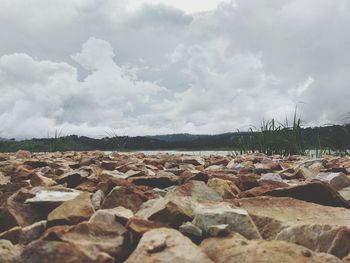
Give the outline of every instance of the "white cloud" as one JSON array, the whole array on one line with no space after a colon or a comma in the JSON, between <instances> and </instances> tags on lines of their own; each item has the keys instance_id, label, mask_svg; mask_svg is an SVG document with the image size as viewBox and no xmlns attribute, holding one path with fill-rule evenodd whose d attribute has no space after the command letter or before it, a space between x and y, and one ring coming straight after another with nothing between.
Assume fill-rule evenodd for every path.
<instances>
[{"instance_id":1,"label":"white cloud","mask_svg":"<svg viewBox=\"0 0 350 263\"><path fill-rule=\"evenodd\" d=\"M250 0L224 1L215 9L219 1L202 2L210 12L191 13L192 1L181 7L183 2L162 1L163 5L155 5L148 1L138 1L147 5L136 4L138 8L129 9L132 2L124 0L66 0L50 2L38 0L6 0L0 2L0 33L2 40L0 47L0 137L22 137L45 136L47 131L62 127L65 132L97 137L112 129L118 133L131 135L181 132L204 133L215 133L247 128L251 125L257 126L262 119L276 117L284 120L286 115L290 116L299 102L299 109L304 119L311 124L322 124L326 122L340 122L342 115L350 111L347 99L350 95L349 43L350 5L347 0L283 0Z\"/></svg>"}]
</instances>

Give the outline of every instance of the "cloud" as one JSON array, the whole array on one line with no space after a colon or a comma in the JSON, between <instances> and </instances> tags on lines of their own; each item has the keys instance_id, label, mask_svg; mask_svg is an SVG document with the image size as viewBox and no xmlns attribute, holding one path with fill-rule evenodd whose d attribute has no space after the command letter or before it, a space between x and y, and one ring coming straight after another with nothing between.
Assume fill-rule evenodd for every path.
<instances>
[{"instance_id":1,"label":"cloud","mask_svg":"<svg viewBox=\"0 0 350 263\"><path fill-rule=\"evenodd\" d=\"M65 0L52 3L36 0L21 1L17 0L0 2L0 34L2 38L0 49L0 137L44 137L48 130L62 129L66 132L97 137L105 135L105 131L115 130L119 134L134 135L181 132L204 133L216 133L248 128L252 125L257 126L263 118L277 118L281 120L291 116L297 104L301 115L309 125L342 122L342 117L349 111L350 84L349 52L350 34L347 28L350 22L350 5L347 0L283 0L271 0L267 1L251 0L223 1L216 9L199 13L186 13L180 9L172 7L169 1L159 1L154 5L149 2L130 10L130 2L123 0Z\"/></svg>"}]
</instances>

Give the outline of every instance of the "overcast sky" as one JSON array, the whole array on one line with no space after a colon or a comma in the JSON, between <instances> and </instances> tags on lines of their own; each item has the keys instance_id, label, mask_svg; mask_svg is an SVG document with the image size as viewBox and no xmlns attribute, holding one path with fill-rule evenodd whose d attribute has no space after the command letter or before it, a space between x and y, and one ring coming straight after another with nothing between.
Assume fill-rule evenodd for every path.
<instances>
[{"instance_id":1,"label":"overcast sky","mask_svg":"<svg viewBox=\"0 0 350 263\"><path fill-rule=\"evenodd\" d=\"M64 134L74 134L101 137L111 132L120 135L166 134L187 132L198 134L246 130L253 125L258 126L263 118L285 120L286 116L291 117L297 104L300 112L307 125L318 125L328 123L343 123L350 110L350 2L346 0L240 0L232 1L200 0L0 0L0 137L21 138L44 137L58 129Z\"/></svg>"}]
</instances>

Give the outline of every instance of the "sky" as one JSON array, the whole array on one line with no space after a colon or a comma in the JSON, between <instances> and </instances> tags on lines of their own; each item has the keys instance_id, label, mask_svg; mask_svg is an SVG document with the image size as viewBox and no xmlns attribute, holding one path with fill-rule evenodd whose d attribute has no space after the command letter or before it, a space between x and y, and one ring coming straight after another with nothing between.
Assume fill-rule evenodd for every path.
<instances>
[{"instance_id":1,"label":"sky","mask_svg":"<svg viewBox=\"0 0 350 263\"><path fill-rule=\"evenodd\" d=\"M307 126L323 125L329 123L344 123L346 117L350 115L350 2L346 0L167 0L0 0L0 138L22 138L46 137L58 130L63 135L77 134L98 138L111 134L130 136L179 133L214 134L258 127L262 120L274 118L281 121L292 118L295 107Z\"/></svg>"}]
</instances>

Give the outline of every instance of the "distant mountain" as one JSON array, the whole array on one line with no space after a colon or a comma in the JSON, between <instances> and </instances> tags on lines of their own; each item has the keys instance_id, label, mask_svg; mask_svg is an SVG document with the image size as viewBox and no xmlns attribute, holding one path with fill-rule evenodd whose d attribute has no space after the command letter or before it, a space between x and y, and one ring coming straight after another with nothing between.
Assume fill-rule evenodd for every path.
<instances>
[{"instance_id":1,"label":"distant mountain","mask_svg":"<svg viewBox=\"0 0 350 263\"><path fill-rule=\"evenodd\" d=\"M163 135L145 136L145 137L159 140L168 142L181 141L191 141L204 137L209 136L207 135L194 135L186 133L182 133L184 134L171 134Z\"/></svg>"}]
</instances>

